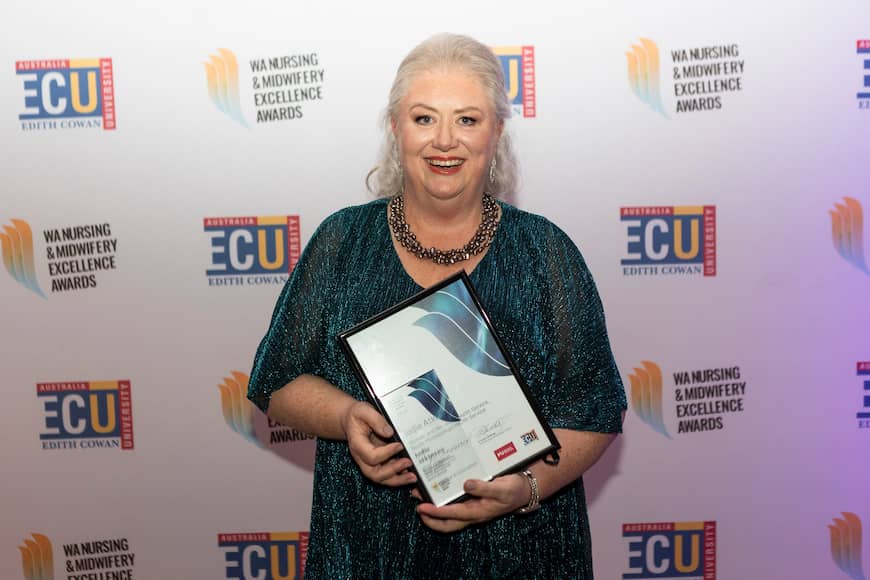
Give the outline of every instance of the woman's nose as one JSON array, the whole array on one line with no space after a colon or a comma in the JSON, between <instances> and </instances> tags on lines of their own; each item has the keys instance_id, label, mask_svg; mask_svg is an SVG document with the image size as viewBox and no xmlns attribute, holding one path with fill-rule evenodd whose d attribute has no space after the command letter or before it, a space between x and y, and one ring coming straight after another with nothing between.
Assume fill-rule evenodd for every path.
<instances>
[{"instance_id":1,"label":"woman's nose","mask_svg":"<svg viewBox=\"0 0 870 580\"><path fill-rule=\"evenodd\" d=\"M437 149L447 151L455 146L453 129L449 123L441 123L438 128L433 144Z\"/></svg>"}]
</instances>

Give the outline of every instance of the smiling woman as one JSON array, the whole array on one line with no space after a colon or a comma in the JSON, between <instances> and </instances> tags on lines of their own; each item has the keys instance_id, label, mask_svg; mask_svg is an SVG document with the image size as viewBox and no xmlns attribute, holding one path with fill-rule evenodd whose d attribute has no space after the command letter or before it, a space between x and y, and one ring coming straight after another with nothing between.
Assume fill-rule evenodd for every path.
<instances>
[{"instance_id":1,"label":"smiling woman","mask_svg":"<svg viewBox=\"0 0 870 580\"><path fill-rule=\"evenodd\" d=\"M476 82L472 90L482 89L486 97L486 105L491 108L497 122L503 125L511 116L511 110L506 94L503 74L500 65L488 48L467 37L452 35L438 35L419 45L406 56L399 68L389 96L388 104L383 117L384 141L381 148L381 158L378 164L368 175L367 184L373 176L377 178L374 190L378 196L391 197L403 191L404 182L395 126L401 112L401 107L409 92L409 85L423 75L438 72L455 72L465 76ZM496 197L509 197L514 194L517 184L516 163L509 134L500 131L493 158L495 162L490 173L486 190ZM472 123L472 117L463 121Z\"/></svg>"},{"instance_id":2,"label":"smiling woman","mask_svg":"<svg viewBox=\"0 0 870 580\"><path fill-rule=\"evenodd\" d=\"M495 146L504 126L503 121L497 117L484 88L475 77L461 69L422 72L410 86L397 114L392 120L392 127L400 153L400 162L404 170L404 196L415 204L428 202L430 197L440 201L464 195L476 202L486 184L487 170L494 159Z\"/></svg>"},{"instance_id":3,"label":"smiling woman","mask_svg":"<svg viewBox=\"0 0 870 580\"><path fill-rule=\"evenodd\" d=\"M602 309L595 285L575 244L552 223L495 198L515 192L516 167L505 125L510 115L501 64L488 47L464 36L438 35L412 50L399 67L385 114L382 159L369 177L381 199L334 213L315 232L281 294L268 331L256 355L248 396L275 421L318 437L310 541L305 574L313 578L500 578L505 577L592 578L590 531L581 476L599 458L620 428L626 399L608 342ZM413 486L418 480L386 420L370 405L338 345L337 335L454 273L464 268L532 394L561 444L561 461L554 465L538 460L521 473L464 482L465 501L440 507L422 501ZM459 418L471 410L455 409Z\"/></svg>"}]
</instances>

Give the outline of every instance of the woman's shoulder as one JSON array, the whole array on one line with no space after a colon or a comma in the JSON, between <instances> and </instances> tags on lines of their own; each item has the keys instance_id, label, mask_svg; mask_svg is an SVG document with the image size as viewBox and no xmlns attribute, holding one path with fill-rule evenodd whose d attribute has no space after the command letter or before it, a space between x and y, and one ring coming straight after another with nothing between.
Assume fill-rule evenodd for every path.
<instances>
[{"instance_id":1,"label":"woman's shoulder","mask_svg":"<svg viewBox=\"0 0 870 580\"><path fill-rule=\"evenodd\" d=\"M312 234L305 247L302 257L315 261L324 259L335 260L340 258L348 247L357 244L364 235L369 236L378 233L378 215L385 215L385 209L386 201L378 199L367 203L346 207L334 212L321 221Z\"/></svg>"},{"instance_id":2,"label":"woman's shoulder","mask_svg":"<svg viewBox=\"0 0 870 580\"><path fill-rule=\"evenodd\" d=\"M385 214L386 199L376 199L366 203L345 207L334 212L326 217L319 225L312 238L339 236L346 236L348 232L361 228L371 227L381 217Z\"/></svg>"},{"instance_id":3,"label":"woman's shoulder","mask_svg":"<svg viewBox=\"0 0 870 580\"><path fill-rule=\"evenodd\" d=\"M545 216L537 214L524 210L505 201L500 201L503 224L520 236L549 246L554 243L567 245L577 247L567 233Z\"/></svg>"},{"instance_id":4,"label":"woman's shoulder","mask_svg":"<svg viewBox=\"0 0 870 580\"><path fill-rule=\"evenodd\" d=\"M385 207L388 200L384 198L379 198L365 203L345 207L336 211L323 220L321 227L327 226L330 227L340 226L354 223L354 222L375 220L385 212Z\"/></svg>"}]
</instances>

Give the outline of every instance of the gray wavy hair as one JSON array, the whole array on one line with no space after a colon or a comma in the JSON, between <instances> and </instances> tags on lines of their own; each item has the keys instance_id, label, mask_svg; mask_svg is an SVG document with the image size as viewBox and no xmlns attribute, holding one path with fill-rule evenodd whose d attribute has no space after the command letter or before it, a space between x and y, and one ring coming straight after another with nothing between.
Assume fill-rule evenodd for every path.
<instances>
[{"instance_id":1,"label":"gray wavy hair","mask_svg":"<svg viewBox=\"0 0 870 580\"><path fill-rule=\"evenodd\" d=\"M398 68L389 96L388 104L382 118L383 138L379 161L366 177L366 187L378 197L391 197L401 193L403 186L403 175L397 143L391 126L392 120L398 114L400 102L405 96L412 81L419 73L443 67L459 67L473 74L484 87L489 95L498 119L505 123L511 116L511 108L508 98L501 63L490 48L467 36L443 33L431 37L417 46L407 55ZM516 192L518 177L518 167L509 134L505 127L496 145L494 180L488 180L486 189L492 196L511 198ZM373 177L375 182L374 189L371 184Z\"/></svg>"}]
</instances>

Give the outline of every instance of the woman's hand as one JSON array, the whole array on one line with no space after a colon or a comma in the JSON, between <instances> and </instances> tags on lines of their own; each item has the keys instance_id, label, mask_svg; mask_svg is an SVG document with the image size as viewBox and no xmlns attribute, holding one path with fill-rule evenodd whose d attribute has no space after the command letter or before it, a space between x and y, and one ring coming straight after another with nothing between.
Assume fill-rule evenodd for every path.
<instances>
[{"instance_id":1,"label":"woman's hand","mask_svg":"<svg viewBox=\"0 0 870 580\"><path fill-rule=\"evenodd\" d=\"M465 501L438 507L430 503L423 503L417 506L417 511L423 523L431 529L442 532L455 532L473 524L483 523L512 512L527 505L530 499L531 491L527 478L520 474L511 474L496 478L490 482L474 479L467 480L464 485L464 491L472 497ZM422 499L416 489L411 492L414 497Z\"/></svg>"},{"instance_id":2,"label":"woman's hand","mask_svg":"<svg viewBox=\"0 0 870 580\"><path fill-rule=\"evenodd\" d=\"M341 425L347 440L351 455L365 476L373 482L395 487L417 482L416 475L408 469L413 465L409 458L395 458L394 456L404 450L400 442L386 442L393 434L393 430L381 414L370 404L356 400L347 409L341 419Z\"/></svg>"}]
</instances>

